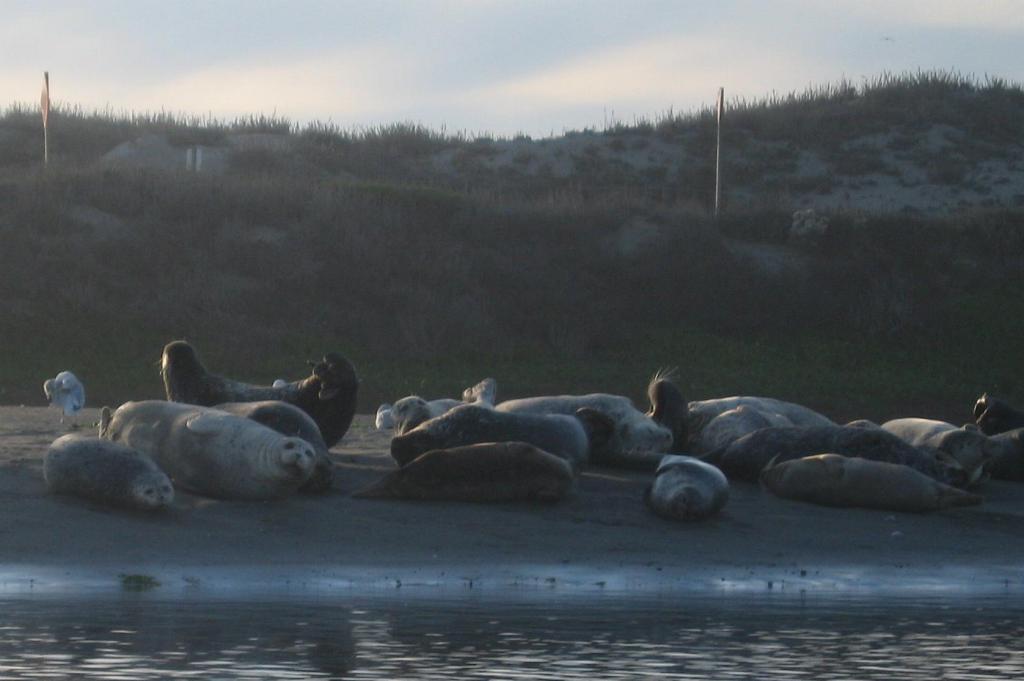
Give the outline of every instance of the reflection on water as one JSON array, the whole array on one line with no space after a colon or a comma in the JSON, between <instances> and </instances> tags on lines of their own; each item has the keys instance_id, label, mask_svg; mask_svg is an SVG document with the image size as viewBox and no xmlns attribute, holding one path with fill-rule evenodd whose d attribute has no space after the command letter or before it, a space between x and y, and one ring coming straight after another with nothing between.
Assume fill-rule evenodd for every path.
<instances>
[{"instance_id":1,"label":"reflection on water","mask_svg":"<svg viewBox=\"0 0 1024 681\"><path fill-rule=\"evenodd\" d=\"M408 679L663 679L1003 679L1024 677L1023 624L1020 603L968 600L931 602L805 602L716 598L669 597L655 602L611 599L582 603L577 600L516 603L463 599L402 601L394 599L245 603L220 601L164 601L145 594L127 594L117 599L34 597L0 600L0 679L334 679L357 678Z\"/></svg>"}]
</instances>

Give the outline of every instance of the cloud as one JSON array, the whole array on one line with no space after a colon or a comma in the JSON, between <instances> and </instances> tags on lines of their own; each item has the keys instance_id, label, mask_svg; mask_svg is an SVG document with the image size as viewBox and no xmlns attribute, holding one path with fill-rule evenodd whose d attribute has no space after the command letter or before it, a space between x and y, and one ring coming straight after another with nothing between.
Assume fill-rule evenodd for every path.
<instances>
[{"instance_id":1,"label":"cloud","mask_svg":"<svg viewBox=\"0 0 1024 681\"><path fill-rule=\"evenodd\" d=\"M826 3L815 0L797 0L796 4L802 6L810 13L827 13L841 15L847 18L855 17L890 29L905 28L981 29L1002 32L1021 31L1024 27L1024 5L1018 0L903 0L896 2L889 0L830 0Z\"/></svg>"}]
</instances>

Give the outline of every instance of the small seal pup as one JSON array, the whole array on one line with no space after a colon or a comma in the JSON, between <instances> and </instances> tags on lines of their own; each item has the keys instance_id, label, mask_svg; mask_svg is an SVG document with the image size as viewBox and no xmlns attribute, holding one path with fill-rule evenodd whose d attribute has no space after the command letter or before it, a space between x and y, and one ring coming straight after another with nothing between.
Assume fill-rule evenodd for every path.
<instances>
[{"instance_id":1,"label":"small seal pup","mask_svg":"<svg viewBox=\"0 0 1024 681\"><path fill-rule=\"evenodd\" d=\"M328 449L316 424L308 414L297 407L280 401L227 403L216 405L216 409L247 418L270 428L286 436L301 438L312 446L316 454L316 463L313 473L307 482L299 488L299 492L316 494L325 492L331 488L334 476L334 465L329 456Z\"/></svg>"},{"instance_id":2,"label":"small seal pup","mask_svg":"<svg viewBox=\"0 0 1024 681\"><path fill-rule=\"evenodd\" d=\"M280 498L298 490L312 475L316 460L314 447L300 438L285 436L252 420L214 409L179 403L152 400L122 404L101 426L102 437L133 448L151 457L178 486L201 495L223 499L258 500Z\"/></svg>"},{"instance_id":3,"label":"small seal pup","mask_svg":"<svg viewBox=\"0 0 1024 681\"><path fill-rule=\"evenodd\" d=\"M992 397L985 393L976 402L973 411L976 423L985 435L993 435L1015 429L1024 427L1024 413L1014 408L1003 400Z\"/></svg>"},{"instance_id":4,"label":"small seal pup","mask_svg":"<svg viewBox=\"0 0 1024 681\"><path fill-rule=\"evenodd\" d=\"M391 454L399 466L404 466L428 451L489 442L524 442L569 461L575 469L587 463L589 443L587 431L580 420L572 416L533 414L507 413L476 405L462 405L393 438L391 442Z\"/></svg>"},{"instance_id":5,"label":"small seal pup","mask_svg":"<svg viewBox=\"0 0 1024 681\"><path fill-rule=\"evenodd\" d=\"M766 467L760 475L761 484L776 496L828 506L857 507L906 512L926 512L958 506L977 505L983 501L982 497L939 482L905 465L829 453L791 460Z\"/></svg>"},{"instance_id":6,"label":"small seal pup","mask_svg":"<svg viewBox=\"0 0 1024 681\"><path fill-rule=\"evenodd\" d=\"M888 421L880 425L882 429L895 435L911 445L935 449L945 453L957 461L967 474L971 483L977 482L983 473L986 465L1000 454L1002 447L984 434L974 425L959 427L943 421L918 418L902 418Z\"/></svg>"},{"instance_id":7,"label":"small seal pup","mask_svg":"<svg viewBox=\"0 0 1024 681\"><path fill-rule=\"evenodd\" d=\"M48 401L50 406L58 407L62 413L60 422L63 426L65 417L72 417L72 427L78 427L74 418L85 405L85 394L84 387L79 379L71 371L61 371L52 379L47 379L43 385L44 394Z\"/></svg>"},{"instance_id":8,"label":"small seal pup","mask_svg":"<svg viewBox=\"0 0 1024 681\"><path fill-rule=\"evenodd\" d=\"M701 458L720 468L730 480L736 479L757 482L761 470L773 459L777 463L824 453L832 453L892 463L905 464L940 482L962 486L968 478L956 462L943 458L940 453L915 447L881 429L835 426L820 427L776 427L764 428L739 438L727 447L718 449Z\"/></svg>"},{"instance_id":9,"label":"small seal pup","mask_svg":"<svg viewBox=\"0 0 1024 681\"><path fill-rule=\"evenodd\" d=\"M674 438L674 431L637 409L627 397L603 393L593 393L585 395L567 395L524 398L502 402L495 407L498 412L518 415L539 414L574 416L582 409L591 409L610 417L613 427L601 448L603 452L598 456L610 465L633 458L642 460L657 459L665 452L670 451ZM599 448L594 447L592 452L598 452Z\"/></svg>"},{"instance_id":10,"label":"small seal pup","mask_svg":"<svg viewBox=\"0 0 1024 681\"><path fill-rule=\"evenodd\" d=\"M689 456L670 454L663 457L656 471L654 480L645 493L645 502L656 515L673 520L700 520L718 513L728 500L729 484L724 474L716 467Z\"/></svg>"},{"instance_id":11,"label":"small seal pup","mask_svg":"<svg viewBox=\"0 0 1024 681\"><path fill-rule=\"evenodd\" d=\"M64 435L50 445L44 458L43 473L47 488L51 493L72 495L109 505L149 511L163 509L171 504L174 496L172 484L168 477L152 460L129 447L102 439L75 435Z\"/></svg>"},{"instance_id":12,"label":"small seal pup","mask_svg":"<svg viewBox=\"0 0 1024 681\"><path fill-rule=\"evenodd\" d=\"M278 388L248 384L219 376L206 371L193 347L186 342L180 340L169 343L164 347L161 358L161 372L168 400L203 406L211 406L222 403L279 400L299 407L313 418L320 430L326 445L330 448L340 440L350 427L355 411L359 381L351 364L341 355L329 353L319 362L309 362L312 368L310 376Z\"/></svg>"},{"instance_id":13,"label":"small seal pup","mask_svg":"<svg viewBox=\"0 0 1024 681\"><path fill-rule=\"evenodd\" d=\"M573 467L563 459L523 442L481 443L480 444L428 451L375 483L353 494L357 498L387 498L481 502L533 501L554 502L563 499L574 485Z\"/></svg>"}]
</instances>

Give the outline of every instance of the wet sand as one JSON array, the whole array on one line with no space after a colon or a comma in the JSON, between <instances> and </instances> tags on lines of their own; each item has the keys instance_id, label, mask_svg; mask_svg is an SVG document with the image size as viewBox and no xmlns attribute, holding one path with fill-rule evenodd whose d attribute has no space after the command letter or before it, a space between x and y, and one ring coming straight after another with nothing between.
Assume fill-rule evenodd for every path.
<instances>
[{"instance_id":1,"label":"wet sand","mask_svg":"<svg viewBox=\"0 0 1024 681\"><path fill-rule=\"evenodd\" d=\"M348 435L330 451L337 466L335 488L324 496L296 496L277 502L230 502L207 499L178 491L171 511L154 514L118 510L46 493L41 463L49 442L65 432L56 409L0 406L0 591L121 585L121 575L151 575L166 589L253 590L328 588L464 590L553 589L561 592L718 591L942 593L953 592L1024 593L1024 485L989 481L981 487L984 505L927 514L905 514L855 509L831 509L775 498L755 485L733 483L730 500L720 517L702 523L675 523L652 516L641 501L650 473L601 469L586 470L571 498L556 505L434 503L353 499L350 494L395 467L388 452L389 434L373 431L372 416L358 416ZM78 420L85 425L98 419L98 410L86 410Z\"/></svg>"}]
</instances>

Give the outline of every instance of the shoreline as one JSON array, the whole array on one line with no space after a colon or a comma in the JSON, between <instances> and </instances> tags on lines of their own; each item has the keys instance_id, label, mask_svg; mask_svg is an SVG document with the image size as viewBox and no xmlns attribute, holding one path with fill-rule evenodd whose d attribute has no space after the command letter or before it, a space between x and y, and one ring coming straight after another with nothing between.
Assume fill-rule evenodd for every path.
<instances>
[{"instance_id":1,"label":"shoreline","mask_svg":"<svg viewBox=\"0 0 1024 681\"><path fill-rule=\"evenodd\" d=\"M0 597L55 593L116 593L126 590L121 575L142 575L160 583L144 592L159 597L271 597L275 594L344 595L400 594L402 598L477 597L518 600L538 595L585 599L647 597L662 594L694 598L707 596L932 597L1024 595L1024 485L989 480L979 490L987 499L981 506L921 514L828 508L775 498L755 485L733 483L729 502L719 517L691 524L658 519L643 506L642 498L650 473L594 468L584 470L571 497L556 505L448 503L352 499L351 494L395 467L388 453L389 434L374 431L371 417L358 415L349 434L330 451L337 468L334 489L324 496L294 496L277 502L224 502L178 492L172 510L154 514L116 510L46 492L41 471L47 445L63 433L56 410L0 407ZM91 423L97 410L86 410L78 421Z\"/></svg>"}]
</instances>

